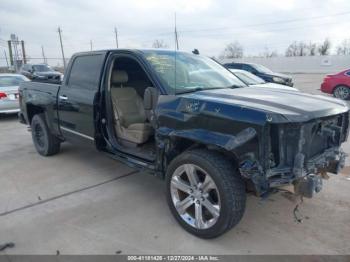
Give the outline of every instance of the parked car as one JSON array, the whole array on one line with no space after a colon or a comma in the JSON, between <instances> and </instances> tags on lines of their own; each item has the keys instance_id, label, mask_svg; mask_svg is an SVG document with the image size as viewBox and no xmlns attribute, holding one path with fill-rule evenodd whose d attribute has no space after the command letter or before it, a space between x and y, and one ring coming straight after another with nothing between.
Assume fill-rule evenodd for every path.
<instances>
[{"instance_id":1,"label":"parked car","mask_svg":"<svg viewBox=\"0 0 350 262\"><path fill-rule=\"evenodd\" d=\"M295 88L284 85L273 83L269 83L264 80L261 78L247 71L238 69L229 69L232 73L244 83L249 86L257 87L272 88L278 88L283 90L298 91L300 91L296 88Z\"/></svg>"},{"instance_id":2,"label":"parked car","mask_svg":"<svg viewBox=\"0 0 350 262\"><path fill-rule=\"evenodd\" d=\"M223 65L229 69L238 69L247 71L263 79L267 82L280 84L290 86L292 87L294 85L290 76L283 74L274 72L264 66L259 64L249 63L228 63Z\"/></svg>"},{"instance_id":3,"label":"parked car","mask_svg":"<svg viewBox=\"0 0 350 262\"><path fill-rule=\"evenodd\" d=\"M46 64L24 64L19 72L30 79L34 81L39 81L50 82L59 83L62 79L63 75L61 73L54 70L49 66Z\"/></svg>"},{"instance_id":4,"label":"parked car","mask_svg":"<svg viewBox=\"0 0 350 262\"><path fill-rule=\"evenodd\" d=\"M245 208L247 187L257 195L267 197L269 193L286 186L294 186L295 194L310 197L321 190L323 173L328 172L336 174L344 166L345 156L340 146L347 138L349 127L349 109L345 102L333 98L295 92L286 92L279 89L249 87L245 88L237 87L242 83L225 68L209 58L189 53L163 50L128 50L119 49L78 53L72 57L65 73L64 82L60 85L35 82L22 83L20 89L20 121L31 127L33 143L38 153L44 156L58 154L62 142L67 141L94 147L101 152L138 169L165 179L167 201L171 211L178 223L189 232L201 238L211 238L219 236L237 224L242 218Z\"/></svg>"},{"instance_id":5,"label":"parked car","mask_svg":"<svg viewBox=\"0 0 350 262\"><path fill-rule=\"evenodd\" d=\"M346 69L348 70L341 71L340 73L328 75L324 78L323 82L321 85L321 91L325 93L333 94L335 98L336 97L341 99L346 100L350 99L350 69Z\"/></svg>"},{"instance_id":6,"label":"parked car","mask_svg":"<svg viewBox=\"0 0 350 262\"><path fill-rule=\"evenodd\" d=\"M30 81L25 76L17 74L0 74L0 114L5 114L16 113L20 111L19 106L18 97L19 93L18 88L19 90L19 85L21 82Z\"/></svg>"}]
</instances>

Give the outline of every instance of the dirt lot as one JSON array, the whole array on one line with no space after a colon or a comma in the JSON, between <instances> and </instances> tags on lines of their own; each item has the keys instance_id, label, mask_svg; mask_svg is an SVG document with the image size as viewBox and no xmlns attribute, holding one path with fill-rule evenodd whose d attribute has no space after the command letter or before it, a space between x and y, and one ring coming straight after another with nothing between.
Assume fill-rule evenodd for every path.
<instances>
[{"instance_id":1,"label":"dirt lot","mask_svg":"<svg viewBox=\"0 0 350 262\"><path fill-rule=\"evenodd\" d=\"M164 196L163 182L149 175L138 173L126 166L89 149L76 147L65 143L59 155L47 158L40 157L33 147L30 134L23 125L19 124L15 117L1 117L0 125L0 243L12 241L16 244L15 248L5 250L9 254L56 254L57 250L62 254L115 254L118 250L125 254L153 254L157 253L170 254L186 253L197 254L350 254L350 203L349 192L350 184L349 167L345 168L342 174L325 181L323 191L312 199L306 199L301 207L301 212L305 218L302 224L295 222L292 212L297 202L284 194L275 194L267 200L261 200L253 196L249 196L245 215L241 223L227 234L215 240L201 240L187 233L179 227L169 212ZM294 75L296 86L305 91L313 93L319 93L318 89L323 75ZM343 147L350 154L350 142Z\"/></svg>"}]
</instances>

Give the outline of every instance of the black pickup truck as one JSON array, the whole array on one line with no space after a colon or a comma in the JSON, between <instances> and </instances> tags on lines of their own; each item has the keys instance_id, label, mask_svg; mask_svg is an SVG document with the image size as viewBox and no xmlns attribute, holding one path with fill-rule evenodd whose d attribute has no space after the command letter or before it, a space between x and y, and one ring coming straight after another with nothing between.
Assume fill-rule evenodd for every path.
<instances>
[{"instance_id":1,"label":"black pickup truck","mask_svg":"<svg viewBox=\"0 0 350 262\"><path fill-rule=\"evenodd\" d=\"M246 192L251 190L258 196L265 196L287 186L292 187L294 194L310 197L322 189L322 178L327 176L327 172L337 174L344 164L345 155L339 146L347 139L349 126L349 109L343 101L332 98L279 89L247 87L224 67L209 58L190 53L159 50L123 50L119 49L79 53L73 56L66 70L64 81L60 84L26 82L20 85L20 121L30 126L35 147L40 155L49 156L59 152L61 143L65 141L90 145L120 161L165 179L168 205L179 224L192 234L204 238L211 238L221 235L239 222L245 210Z\"/></svg>"}]
</instances>

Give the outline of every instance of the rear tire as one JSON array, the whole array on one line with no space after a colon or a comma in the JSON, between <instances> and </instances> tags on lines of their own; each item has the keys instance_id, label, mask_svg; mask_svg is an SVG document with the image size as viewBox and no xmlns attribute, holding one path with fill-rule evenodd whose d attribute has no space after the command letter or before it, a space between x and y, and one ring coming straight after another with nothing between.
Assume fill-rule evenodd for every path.
<instances>
[{"instance_id":1,"label":"rear tire","mask_svg":"<svg viewBox=\"0 0 350 262\"><path fill-rule=\"evenodd\" d=\"M37 114L32 118L31 125L31 129L33 142L36 149L39 154L43 156L49 156L57 154L60 150L60 145L61 141L58 138L51 134L50 130L49 130L44 117L44 114Z\"/></svg>"},{"instance_id":2,"label":"rear tire","mask_svg":"<svg viewBox=\"0 0 350 262\"><path fill-rule=\"evenodd\" d=\"M350 88L346 86L342 85L339 85L341 86L337 86L334 90L333 93L334 97L345 100L349 100L350 98Z\"/></svg>"},{"instance_id":3,"label":"rear tire","mask_svg":"<svg viewBox=\"0 0 350 262\"><path fill-rule=\"evenodd\" d=\"M169 165L166 176L166 191L169 208L179 224L188 232L198 237L207 239L217 237L223 234L239 223L244 214L246 201L246 194L244 182L233 163L217 152L201 149L197 149L188 151L178 156ZM189 174L195 174L195 179L191 178ZM192 181L197 180L197 185Z\"/></svg>"}]
</instances>

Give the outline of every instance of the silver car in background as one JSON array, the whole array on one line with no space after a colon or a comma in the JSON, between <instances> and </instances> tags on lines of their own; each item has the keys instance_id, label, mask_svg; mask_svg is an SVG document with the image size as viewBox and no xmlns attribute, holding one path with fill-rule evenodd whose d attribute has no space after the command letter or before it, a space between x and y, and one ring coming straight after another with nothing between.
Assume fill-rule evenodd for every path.
<instances>
[{"instance_id":1,"label":"silver car in background","mask_svg":"<svg viewBox=\"0 0 350 262\"><path fill-rule=\"evenodd\" d=\"M19 98L18 90L20 83L25 81L29 81L30 80L26 77L22 75L18 74L0 74L0 114L7 113L5 114L16 113L20 111L18 98Z\"/></svg>"},{"instance_id":2,"label":"silver car in background","mask_svg":"<svg viewBox=\"0 0 350 262\"><path fill-rule=\"evenodd\" d=\"M295 88L285 85L283 85L275 83L267 82L263 79L247 71L238 69L229 69L234 75L247 85L249 86L258 87L275 88L292 91L300 91L296 88Z\"/></svg>"}]
</instances>

